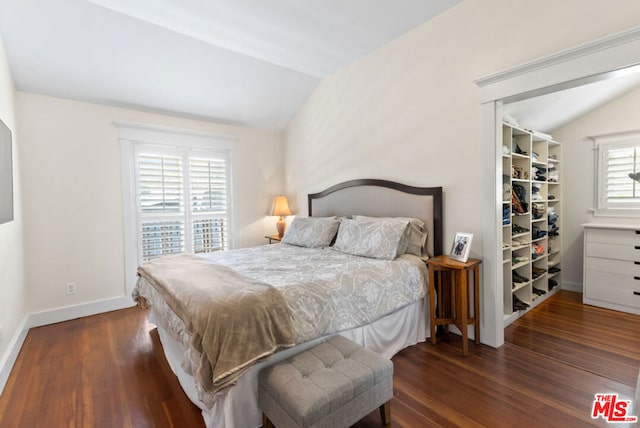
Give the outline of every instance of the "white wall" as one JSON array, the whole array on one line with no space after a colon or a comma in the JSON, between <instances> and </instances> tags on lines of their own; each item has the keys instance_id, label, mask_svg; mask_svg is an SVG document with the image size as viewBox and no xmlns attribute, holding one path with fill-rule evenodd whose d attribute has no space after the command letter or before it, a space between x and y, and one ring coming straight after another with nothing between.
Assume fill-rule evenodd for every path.
<instances>
[{"instance_id":1,"label":"white wall","mask_svg":"<svg viewBox=\"0 0 640 428\"><path fill-rule=\"evenodd\" d=\"M3 371L4 365L10 351L9 346L20 332L20 325L25 318L26 292L24 275L23 228L23 219L21 183L20 176L22 171L19 163L21 147L18 143L20 135L16 131L16 118L14 106L14 87L2 41L0 38L0 119L12 130L13 183L14 197L14 221L6 223L0 225L0 326L2 326L4 339L0 342L0 392L4 383L4 376L9 374Z\"/></svg>"},{"instance_id":2,"label":"white wall","mask_svg":"<svg viewBox=\"0 0 640 428\"><path fill-rule=\"evenodd\" d=\"M592 211L594 204L595 153L593 151L593 141L587 137L620 132L640 130L640 87L616 99L552 132L555 139L562 143L562 158L563 208L562 232L563 246L563 283L574 289L582 290L583 280L583 229L580 225L594 220L600 223L640 223L640 218L630 219L606 217L594 217Z\"/></svg>"},{"instance_id":3,"label":"white wall","mask_svg":"<svg viewBox=\"0 0 640 428\"><path fill-rule=\"evenodd\" d=\"M494 166L483 167L483 157L492 158L483 151L483 118L490 112L480 104L481 93L473 80L637 26L640 13L640 3L633 1L616 2L616 9L600 1L502 0L485 0L464 2L334 74L322 82L290 124L285 135L287 155L287 182L290 195L301 205L306 194L347 179L370 177L387 178L412 185L444 186L444 247L447 252L456 230L475 234L470 256L483 258L483 225L496 223L494 217L483 220L482 214L492 202L499 208L494 196L493 179L481 177ZM481 316L482 341L496 346L502 344L502 290L493 282L482 283ZM485 258L492 264L484 267L484 281L492 281L496 249Z\"/></svg>"},{"instance_id":4,"label":"white wall","mask_svg":"<svg viewBox=\"0 0 640 428\"><path fill-rule=\"evenodd\" d=\"M306 212L305 195L345 180L357 178L383 178L421 186L444 186L444 225L445 249L449 248L456 230L475 233L471 256L481 256L481 203L483 196L481 154L482 121L479 90L472 81L488 74L637 25L640 14L640 2L629 0L617 2L615 9L605 2L594 0L568 0L560 2L549 0L486 0L464 2L336 73L323 81L291 122L286 133L286 176L289 194L295 197L300 212Z\"/></svg>"},{"instance_id":5,"label":"white wall","mask_svg":"<svg viewBox=\"0 0 640 428\"><path fill-rule=\"evenodd\" d=\"M165 126L233 136L238 140L236 180L238 192L235 206L237 231L236 246L240 247L267 243L262 237L275 226L275 219L267 216L273 195L283 192L282 135L274 132L186 119L18 92L16 100L18 127L21 137L21 166L23 177L26 271L29 311L33 312L122 296L124 291L123 214L122 208L120 150L118 129L113 122L117 120ZM69 296L65 295L65 285L68 281L77 283L77 294Z\"/></svg>"}]
</instances>

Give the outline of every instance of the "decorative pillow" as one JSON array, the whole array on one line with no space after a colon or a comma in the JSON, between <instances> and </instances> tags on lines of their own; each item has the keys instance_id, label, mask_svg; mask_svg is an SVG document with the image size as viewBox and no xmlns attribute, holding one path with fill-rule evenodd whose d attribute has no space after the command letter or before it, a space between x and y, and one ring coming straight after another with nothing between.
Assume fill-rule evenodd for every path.
<instances>
[{"instance_id":1,"label":"decorative pillow","mask_svg":"<svg viewBox=\"0 0 640 428\"><path fill-rule=\"evenodd\" d=\"M336 217L295 217L286 232L281 242L287 244L311 248L319 248L329 246L336 235L340 222Z\"/></svg>"},{"instance_id":2,"label":"decorative pillow","mask_svg":"<svg viewBox=\"0 0 640 428\"><path fill-rule=\"evenodd\" d=\"M357 221L367 221L388 220L405 221L409 223L409 227L407 228L405 238L407 246L405 251L399 254L412 254L421 257L427 254L426 244L428 235L428 230L422 220L416 218L398 217L372 217L360 215L354 215L353 219Z\"/></svg>"},{"instance_id":3,"label":"decorative pillow","mask_svg":"<svg viewBox=\"0 0 640 428\"><path fill-rule=\"evenodd\" d=\"M338 251L354 255L380 259L392 260L402 253L401 251L406 251L406 246L403 246L404 237L409 224L407 221L400 221L392 220L384 221L380 220L372 221L359 221L346 219L341 222L337 237L333 248Z\"/></svg>"}]
</instances>

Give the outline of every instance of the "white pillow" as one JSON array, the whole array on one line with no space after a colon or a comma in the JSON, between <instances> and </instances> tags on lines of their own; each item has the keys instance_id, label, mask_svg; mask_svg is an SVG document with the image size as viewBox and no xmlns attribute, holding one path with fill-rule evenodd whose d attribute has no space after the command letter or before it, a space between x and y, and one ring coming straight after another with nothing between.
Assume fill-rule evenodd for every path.
<instances>
[{"instance_id":1,"label":"white pillow","mask_svg":"<svg viewBox=\"0 0 640 428\"><path fill-rule=\"evenodd\" d=\"M357 221L395 220L400 221L405 221L409 223L409 227L407 228L405 237L406 241L406 250L399 254L412 254L420 257L427 255L426 244L428 234L428 230L422 220L416 218L400 217L372 217L361 215L354 215L353 219Z\"/></svg>"},{"instance_id":2,"label":"white pillow","mask_svg":"<svg viewBox=\"0 0 640 428\"><path fill-rule=\"evenodd\" d=\"M319 248L329 246L336 235L340 222L336 217L295 217L286 232L281 242L287 244L311 248Z\"/></svg>"},{"instance_id":3,"label":"white pillow","mask_svg":"<svg viewBox=\"0 0 640 428\"><path fill-rule=\"evenodd\" d=\"M406 249L404 238L407 229L410 224L406 221L387 220L365 221L359 221L346 219L341 222L337 237L333 248L338 251L349 254L373 258L391 260L402 254Z\"/></svg>"}]
</instances>

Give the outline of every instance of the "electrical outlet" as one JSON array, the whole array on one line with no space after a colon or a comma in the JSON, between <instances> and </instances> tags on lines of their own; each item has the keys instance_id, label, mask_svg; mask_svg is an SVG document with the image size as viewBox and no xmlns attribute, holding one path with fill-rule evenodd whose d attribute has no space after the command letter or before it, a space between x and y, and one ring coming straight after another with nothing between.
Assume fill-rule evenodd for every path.
<instances>
[{"instance_id":1,"label":"electrical outlet","mask_svg":"<svg viewBox=\"0 0 640 428\"><path fill-rule=\"evenodd\" d=\"M66 286L66 293L67 295L71 295L76 293L76 284L74 283L67 283Z\"/></svg>"}]
</instances>

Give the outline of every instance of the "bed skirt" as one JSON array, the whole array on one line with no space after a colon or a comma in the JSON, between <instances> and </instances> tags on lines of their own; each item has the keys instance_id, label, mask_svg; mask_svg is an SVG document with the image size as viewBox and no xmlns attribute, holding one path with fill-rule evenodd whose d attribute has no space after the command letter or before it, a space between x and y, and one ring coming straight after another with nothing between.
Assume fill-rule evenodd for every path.
<instances>
[{"instance_id":1,"label":"bed skirt","mask_svg":"<svg viewBox=\"0 0 640 428\"><path fill-rule=\"evenodd\" d=\"M261 411L258 406L258 374L262 367L276 363L313 346L325 338L320 338L301 344L293 348L277 353L265 361L254 366L238 380L236 385L216 394L214 405L209 409L199 401L193 377L187 374L181 367L185 348L156 321L156 316L152 306L148 320L156 325L166 358L172 370L176 374L183 389L191 401L201 409L205 425L210 428L231 428L238 427L257 428L262 425ZM398 310L370 324L338 333L368 349L375 351L386 358L390 358L404 348L427 340L429 333L428 297Z\"/></svg>"}]
</instances>

